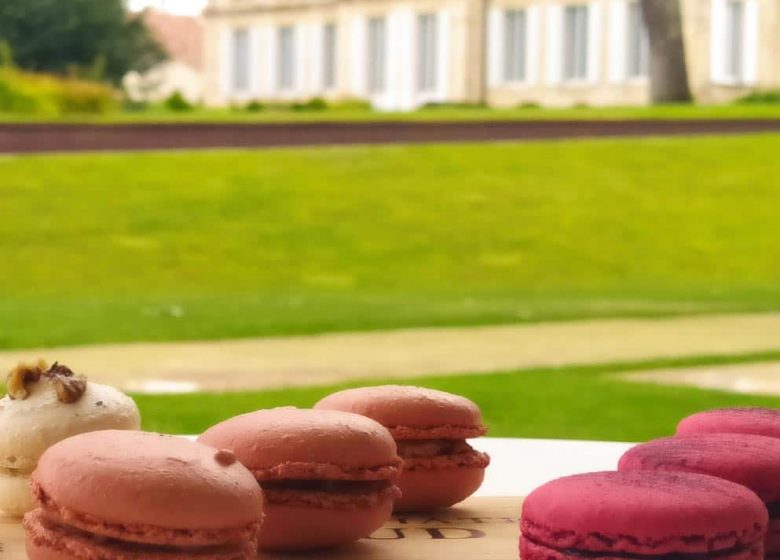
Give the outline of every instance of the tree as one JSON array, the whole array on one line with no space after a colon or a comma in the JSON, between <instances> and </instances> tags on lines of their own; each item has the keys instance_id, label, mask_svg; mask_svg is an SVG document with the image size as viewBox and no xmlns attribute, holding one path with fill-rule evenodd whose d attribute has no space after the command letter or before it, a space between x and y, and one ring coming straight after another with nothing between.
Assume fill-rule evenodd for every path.
<instances>
[{"instance_id":1,"label":"tree","mask_svg":"<svg viewBox=\"0 0 780 560\"><path fill-rule=\"evenodd\" d=\"M651 55L650 68L650 77L651 99L655 103L690 102L692 97L689 85L683 34L680 0L640 0L643 16L648 29Z\"/></svg>"},{"instance_id":2,"label":"tree","mask_svg":"<svg viewBox=\"0 0 780 560\"><path fill-rule=\"evenodd\" d=\"M145 71L166 57L164 51L152 36L139 15L128 15L123 0L24 0L0 2L0 38L9 44L14 54L14 61L22 69L65 74L74 72L81 75L91 75L98 69L105 73L105 77L117 84L129 70Z\"/></svg>"}]
</instances>

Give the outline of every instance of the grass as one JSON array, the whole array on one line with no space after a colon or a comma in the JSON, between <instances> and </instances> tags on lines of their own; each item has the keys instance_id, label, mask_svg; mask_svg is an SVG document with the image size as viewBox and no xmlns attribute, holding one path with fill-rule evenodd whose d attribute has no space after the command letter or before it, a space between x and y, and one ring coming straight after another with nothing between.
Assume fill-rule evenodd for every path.
<instances>
[{"instance_id":1,"label":"grass","mask_svg":"<svg viewBox=\"0 0 780 560\"><path fill-rule=\"evenodd\" d=\"M701 357L693 359L522 371L490 374L414 379L415 384L467 395L481 406L492 436L641 441L672 433L678 420L698 410L727 406L759 406L780 407L780 398L740 395L716 391L628 382L615 377L614 373L660 367L749 362L780 358L780 353L720 358ZM262 408L291 405L309 407L331 392L360 384L241 393L135 396L143 415L145 429L173 433L195 434L216 423L234 415Z\"/></svg>"},{"instance_id":2,"label":"grass","mask_svg":"<svg viewBox=\"0 0 780 560\"><path fill-rule=\"evenodd\" d=\"M548 143L319 148L283 150L5 157L0 159L0 262L0 347L11 348L137 340L178 340L436 325L463 325L620 316L645 316L780 309L780 135L738 137L611 140Z\"/></svg>"},{"instance_id":3,"label":"grass","mask_svg":"<svg viewBox=\"0 0 780 560\"><path fill-rule=\"evenodd\" d=\"M780 103L753 103L727 105L675 105L653 106L545 108L534 107L501 109L474 107L432 107L410 112L380 112L363 109L330 109L322 111L299 111L275 109L257 112L250 112L228 109L211 109L203 108L188 112L174 112L156 107L137 112L116 112L99 115L67 115L55 118L50 117L8 113L0 113L0 122L61 122L111 124L123 123L180 122L255 122L259 123L348 121L353 122L378 121L424 121L449 120L460 121L483 120L551 120L582 119L612 120L623 119L780 119Z\"/></svg>"}]
</instances>

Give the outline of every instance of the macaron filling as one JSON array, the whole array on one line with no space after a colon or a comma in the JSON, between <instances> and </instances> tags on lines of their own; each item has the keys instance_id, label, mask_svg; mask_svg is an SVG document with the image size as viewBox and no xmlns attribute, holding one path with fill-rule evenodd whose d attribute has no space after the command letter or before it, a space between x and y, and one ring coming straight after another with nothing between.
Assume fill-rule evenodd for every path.
<instances>
[{"instance_id":1,"label":"macaron filling","mask_svg":"<svg viewBox=\"0 0 780 560\"><path fill-rule=\"evenodd\" d=\"M82 528L49 518L39 510L25 517L24 526L32 538L33 542L41 546L58 549L72 549L68 552L95 550L112 552L123 557L130 555L162 557L169 556L179 558L184 554L188 557L229 558L243 558L252 553L256 546L255 540L240 540L209 544L185 544L180 542L167 544L134 541L91 532ZM89 553L83 557L93 557Z\"/></svg>"},{"instance_id":2,"label":"macaron filling","mask_svg":"<svg viewBox=\"0 0 780 560\"><path fill-rule=\"evenodd\" d=\"M24 518L25 527L29 530L33 528L51 535L68 536L76 536L83 541L93 541L98 544L112 543L125 549L180 553L184 551L204 553L242 551L251 543L256 541L259 530L259 522L254 522L245 527L224 529L183 529L160 527L150 524L146 525L121 523L102 521L88 515L55 504L38 483L33 483L33 491L38 502L38 509Z\"/></svg>"},{"instance_id":3,"label":"macaron filling","mask_svg":"<svg viewBox=\"0 0 780 560\"><path fill-rule=\"evenodd\" d=\"M419 440L397 440L399 455L404 462L404 471L430 470L450 467L455 468L486 468L489 463L489 458L486 454L476 451L463 439L423 439Z\"/></svg>"},{"instance_id":4,"label":"macaron filling","mask_svg":"<svg viewBox=\"0 0 780 560\"><path fill-rule=\"evenodd\" d=\"M374 507L388 500L394 499L399 496L400 491L391 480L318 480L282 479L284 480L259 480L267 504L284 505L325 508L348 509Z\"/></svg>"}]
</instances>

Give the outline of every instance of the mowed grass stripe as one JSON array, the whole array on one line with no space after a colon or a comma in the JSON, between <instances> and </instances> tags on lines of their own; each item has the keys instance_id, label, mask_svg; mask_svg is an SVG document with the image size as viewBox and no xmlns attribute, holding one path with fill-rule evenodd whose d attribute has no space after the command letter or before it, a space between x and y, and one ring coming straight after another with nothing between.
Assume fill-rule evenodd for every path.
<instances>
[{"instance_id":1,"label":"mowed grass stripe","mask_svg":"<svg viewBox=\"0 0 780 560\"><path fill-rule=\"evenodd\" d=\"M492 436L513 437L582 439L624 441L640 441L671 434L680 419L696 411L723 406L759 406L780 407L780 397L743 395L717 391L629 382L618 378L616 373L651 369L755 362L780 358L780 352L728 357L701 357L679 360L660 360L635 363L504 372L494 374L419 378L409 383L467 395L480 405ZM310 407L321 398L337 390L362 385L357 383L320 387L239 393L164 395L134 395L142 411L145 429L175 433L197 434L214 424L235 415L263 408L286 406ZM382 383L372 379L371 384Z\"/></svg>"},{"instance_id":2,"label":"mowed grass stripe","mask_svg":"<svg viewBox=\"0 0 780 560\"><path fill-rule=\"evenodd\" d=\"M116 341L215 338L434 325L462 325L605 316L634 316L779 309L780 297L780 134L755 136L500 144L330 148L251 151L14 157L0 158L0 252L5 273L0 276L0 348Z\"/></svg>"}]
</instances>

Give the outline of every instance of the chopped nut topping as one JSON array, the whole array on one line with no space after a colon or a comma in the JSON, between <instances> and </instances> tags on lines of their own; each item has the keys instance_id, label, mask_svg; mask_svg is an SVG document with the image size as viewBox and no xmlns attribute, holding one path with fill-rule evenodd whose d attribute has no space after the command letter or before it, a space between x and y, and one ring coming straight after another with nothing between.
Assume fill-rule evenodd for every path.
<instances>
[{"instance_id":1,"label":"chopped nut topping","mask_svg":"<svg viewBox=\"0 0 780 560\"><path fill-rule=\"evenodd\" d=\"M46 370L48 366L43 360L39 360L37 364L27 364L21 363L11 370L7 377L7 389L9 397L13 400L25 400L29 395L28 385L38 382L41 376Z\"/></svg>"},{"instance_id":2,"label":"chopped nut topping","mask_svg":"<svg viewBox=\"0 0 780 560\"><path fill-rule=\"evenodd\" d=\"M73 403L78 401L86 390L87 382L85 376L75 375L70 368L56 362L50 367L42 360L34 365L20 364L9 373L7 380L8 395L13 400L25 400L29 395L29 387L43 378L51 382L54 386L59 401L63 403Z\"/></svg>"},{"instance_id":3,"label":"chopped nut topping","mask_svg":"<svg viewBox=\"0 0 780 560\"><path fill-rule=\"evenodd\" d=\"M66 404L73 403L79 400L86 390L87 382L86 378L80 375L76 375L67 367L56 362L43 374L54 384L57 395L59 401Z\"/></svg>"}]
</instances>

